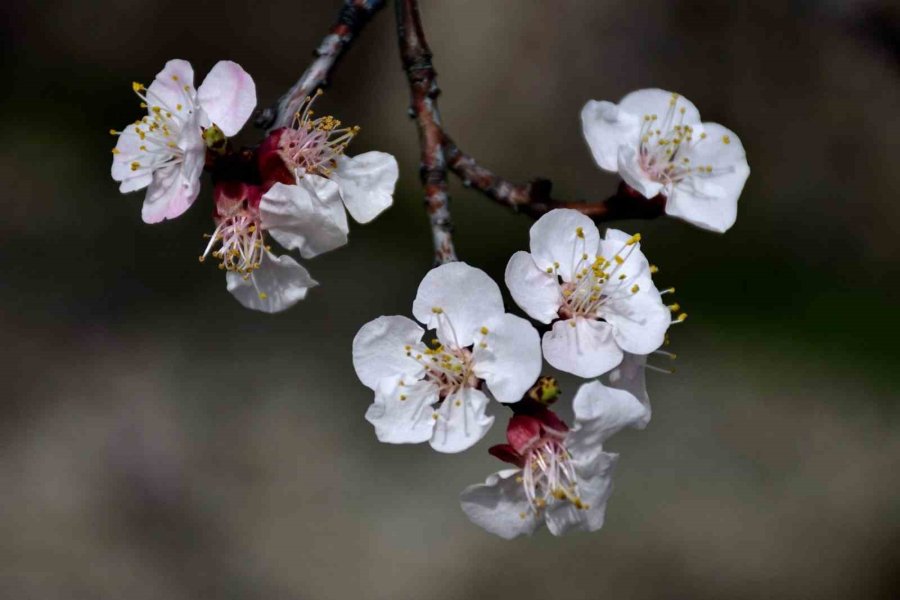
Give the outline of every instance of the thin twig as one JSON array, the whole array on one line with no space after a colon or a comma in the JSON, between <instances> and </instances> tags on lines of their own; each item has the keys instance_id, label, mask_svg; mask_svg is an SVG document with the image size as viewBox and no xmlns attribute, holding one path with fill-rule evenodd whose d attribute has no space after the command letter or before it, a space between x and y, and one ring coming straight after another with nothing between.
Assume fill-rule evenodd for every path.
<instances>
[{"instance_id":1,"label":"thin twig","mask_svg":"<svg viewBox=\"0 0 900 600\"><path fill-rule=\"evenodd\" d=\"M396 0L397 27L401 58L409 82L411 101L411 115L417 120L421 151L420 177L425 191L425 205L430 218L436 263L441 264L457 260L452 238L452 226L447 189L447 168L443 147L444 136L437 101L440 90L436 81L436 72L431 61L432 55L424 36L416 0Z\"/></svg>"},{"instance_id":2,"label":"thin twig","mask_svg":"<svg viewBox=\"0 0 900 600\"><path fill-rule=\"evenodd\" d=\"M318 88L327 87L331 71L355 38L376 12L385 6L385 0L345 0L336 22L314 52L314 60L291 89L273 106L259 111L253 122L257 128L271 129L288 126L304 100Z\"/></svg>"},{"instance_id":3,"label":"thin twig","mask_svg":"<svg viewBox=\"0 0 900 600\"><path fill-rule=\"evenodd\" d=\"M622 181L616 193L603 201L567 201L551 198L552 182L546 179L536 179L526 184L510 182L477 163L475 159L465 153L445 134L443 140L443 146L449 169L462 180L465 185L479 191L496 202L513 210L537 218L555 208L567 208L577 210L599 223L622 219L652 219L664 214L666 199L662 194L648 199Z\"/></svg>"}]
</instances>

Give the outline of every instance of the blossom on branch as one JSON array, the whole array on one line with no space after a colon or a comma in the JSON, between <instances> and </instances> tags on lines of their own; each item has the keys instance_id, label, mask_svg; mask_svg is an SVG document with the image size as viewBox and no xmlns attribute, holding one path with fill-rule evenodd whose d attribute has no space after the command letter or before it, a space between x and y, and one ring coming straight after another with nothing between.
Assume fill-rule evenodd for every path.
<instances>
[{"instance_id":1,"label":"blossom on branch","mask_svg":"<svg viewBox=\"0 0 900 600\"><path fill-rule=\"evenodd\" d=\"M627 391L609 388L596 381L581 386L574 399L575 425L571 430L549 409L536 405L511 417L507 430L508 443L492 447L490 453L501 460L513 464L517 468L500 471L488 477L485 483L467 487L460 496L462 508L469 519L489 532L507 539L534 532L544 522L552 534L558 536L570 530L594 531L600 529L604 522L606 505L612 491L612 474L619 455L602 451L603 442L624 427L637 425L645 418L646 408Z\"/></svg>"},{"instance_id":2,"label":"blossom on branch","mask_svg":"<svg viewBox=\"0 0 900 600\"><path fill-rule=\"evenodd\" d=\"M270 313L283 311L305 297L309 288L317 285L306 270L288 255L276 256L266 239L266 233L287 249L298 249L302 257L309 258L346 244L346 218L339 204L335 208L336 184L326 180L321 187L314 187L310 181L298 186L273 185L265 194L261 186L233 181L217 182L214 193L216 228L200 261L212 256L220 261L220 268L226 271L227 288L241 304L248 308Z\"/></svg>"},{"instance_id":3,"label":"blossom on branch","mask_svg":"<svg viewBox=\"0 0 900 600\"><path fill-rule=\"evenodd\" d=\"M391 205L399 172L396 158L384 152L372 151L352 157L345 155L346 148L360 130L357 126L343 127L340 121L331 116L314 118L313 103L323 92L319 91L313 96L308 98L295 117L293 126L275 130L266 138L259 150L261 172L264 182L301 186L306 185L322 186L322 179L335 183L339 193L332 200L343 206L358 223L368 223Z\"/></svg>"},{"instance_id":4,"label":"blossom on branch","mask_svg":"<svg viewBox=\"0 0 900 600\"><path fill-rule=\"evenodd\" d=\"M737 202L750 171L744 149L737 135L717 123L701 123L699 111L691 102L678 94L658 89L644 89L627 94L618 105L605 101L590 101L582 108L581 117L584 135L596 162L604 170L618 173L626 183L648 199L662 193L666 198L666 213L708 230L724 232L735 223L737 212Z\"/></svg>"},{"instance_id":5,"label":"blossom on branch","mask_svg":"<svg viewBox=\"0 0 900 600\"><path fill-rule=\"evenodd\" d=\"M539 335L528 321L504 312L500 288L482 271L459 261L440 266L430 271L421 282L413 306L413 315L424 327L404 316L383 316L364 325L353 341L353 359L355 370L362 383L375 392L375 400L366 413L366 419L374 425L379 441L390 443L419 443L428 441L435 450L448 453L463 451L478 442L492 425L494 418L485 415L489 393L503 403L517 403L539 376L541 364Z\"/></svg>"},{"instance_id":6,"label":"blossom on branch","mask_svg":"<svg viewBox=\"0 0 900 600\"><path fill-rule=\"evenodd\" d=\"M672 321L670 308L665 305L651 277L652 269L640 249L640 237L609 228L602 240L597 228L589 218L577 211L569 209L556 209L541 217L530 229L530 252L520 251L514 254L507 265L505 280L514 300L529 316L545 324L553 323L551 330L544 334L542 342L544 356L549 363L558 369L586 378L598 377L622 363L623 352L645 355L657 350L664 342L665 334Z\"/></svg>"},{"instance_id":7,"label":"blossom on branch","mask_svg":"<svg viewBox=\"0 0 900 600\"><path fill-rule=\"evenodd\" d=\"M147 188L142 214L144 222L155 223L179 216L189 208L198 196L207 147L204 132L209 132L208 138L236 135L256 107L255 85L251 77L236 63L222 60L214 66L198 89L193 88L194 70L187 61L176 59L168 61L149 87L136 82L131 85L148 114L122 131L110 131L120 137L113 151L112 178L120 183L120 192L125 193Z\"/></svg>"}]
</instances>

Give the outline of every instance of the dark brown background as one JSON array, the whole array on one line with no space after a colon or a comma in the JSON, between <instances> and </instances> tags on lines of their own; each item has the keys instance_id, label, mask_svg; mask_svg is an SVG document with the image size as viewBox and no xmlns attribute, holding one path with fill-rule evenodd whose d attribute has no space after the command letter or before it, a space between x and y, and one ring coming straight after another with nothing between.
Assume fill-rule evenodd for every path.
<instances>
[{"instance_id":1,"label":"dark brown background","mask_svg":"<svg viewBox=\"0 0 900 600\"><path fill-rule=\"evenodd\" d=\"M897 377L898 160L900 156L898 12L886 2L605 1L424 0L422 10L443 89L441 104L449 130L463 147L510 178L552 177L561 195L604 197L616 181L594 167L580 133L578 110L587 99L617 99L634 88L658 86L679 91L698 104L705 119L722 122L742 135L752 169L736 227L723 238L669 220L622 225L644 235L644 248L691 317L675 334L678 374L651 378L655 417L646 432L624 432L609 445L623 455L605 529L597 534L501 542L469 524L455 500L458 491L499 467L484 450L503 435L499 425L469 454L442 457L423 447L379 445L363 416L371 394L353 376L349 343L361 323L382 314L406 313L432 254L416 181L417 149L393 33L392 7L380 14L347 58L320 107L364 128L353 149L379 148L397 154L402 169L395 207L370 226L353 228L350 246L307 263L322 286L287 314L274 317L246 312L226 293L220 271L197 262L209 221L209 189L184 219L151 227L140 223L140 195L121 197L109 177L110 127L121 127L139 114L129 83L150 80L169 57L189 58L200 76L221 57L238 61L256 78L261 102L269 103L294 80L335 15L337 1L27 3L3 3L0 261L0 360L5 390L0 431L0 596L13 599L424 598L892 598L900 594ZM511 253L526 246L528 222L453 184L460 255L499 279ZM570 398L576 382L562 379Z\"/></svg>"}]
</instances>

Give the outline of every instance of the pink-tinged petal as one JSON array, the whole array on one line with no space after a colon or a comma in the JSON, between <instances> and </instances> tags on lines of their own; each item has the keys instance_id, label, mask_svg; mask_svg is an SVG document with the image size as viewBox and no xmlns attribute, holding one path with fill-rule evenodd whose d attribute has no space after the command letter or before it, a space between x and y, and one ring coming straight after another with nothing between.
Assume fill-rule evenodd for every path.
<instances>
[{"instance_id":1,"label":"pink-tinged petal","mask_svg":"<svg viewBox=\"0 0 900 600\"><path fill-rule=\"evenodd\" d=\"M599 231L590 218L578 211L570 209L554 209L540 218L530 228L530 246L532 258L539 269L554 274L558 273L566 283L572 280L575 272L582 268L590 266L597 251L600 238Z\"/></svg>"},{"instance_id":2,"label":"pink-tinged petal","mask_svg":"<svg viewBox=\"0 0 900 600\"><path fill-rule=\"evenodd\" d=\"M158 106L165 111L179 115L195 110L195 102L194 75L192 67L189 62L179 59L174 59L167 62L165 66L158 74L147 90L146 95L148 102L148 111L152 111L153 107ZM180 104L181 110L177 109Z\"/></svg>"},{"instance_id":3,"label":"pink-tinged petal","mask_svg":"<svg viewBox=\"0 0 900 600\"><path fill-rule=\"evenodd\" d=\"M539 335L531 323L519 317L509 314L505 314L498 318L487 322L484 329L477 332L473 355L473 371L477 377L484 380L492 394L501 402L509 403L518 402L538 378L542 364L541 348Z\"/></svg>"},{"instance_id":4,"label":"pink-tinged petal","mask_svg":"<svg viewBox=\"0 0 900 600\"><path fill-rule=\"evenodd\" d=\"M727 231L736 221L738 200L750 172L745 151L738 136L728 129L715 123L704 123L701 131L707 136L693 144L685 155L697 171L675 186L666 203L666 213L687 221L701 228L721 233ZM699 171L703 167L708 167L710 172ZM699 134L695 133L695 140Z\"/></svg>"},{"instance_id":5,"label":"pink-tinged petal","mask_svg":"<svg viewBox=\"0 0 900 600\"><path fill-rule=\"evenodd\" d=\"M604 525L606 505L613 490L612 476L618 459L618 454L602 452L594 452L586 461L575 455L573 461L578 483L576 493L582 504L581 509L569 502L554 502L547 507L544 517L549 531L555 536L559 536L569 531L597 531Z\"/></svg>"},{"instance_id":6,"label":"pink-tinged petal","mask_svg":"<svg viewBox=\"0 0 900 600\"><path fill-rule=\"evenodd\" d=\"M619 148L618 161L618 170L619 174L626 183L646 198L653 198L663 190L663 185L648 176L640 165L638 158L638 153L636 149L628 146L623 146Z\"/></svg>"},{"instance_id":7,"label":"pink-tinged petal","mask_svg":"<svg viewBox=\"0 0 900 600\"><path fill-rule=\"evenodd\" d=\"M601 315L614 329L614 336L617 344L625 351L635 354L649 354L662 346L667 331L671 323L671 314L649 276L637 279L630 289L619 290L601 309Z\"/></svg>"},{"instance_id":8,"label":"pink-tinged petal","mask_svg":"<svg viewBox=\"0 0 900 600\"><path fill-rule=\"evenodd\" d=\"M511 257L505 272L505 282L515 303L531 317L540 322L548 324L558 316L559 309L562 304L562 298L556 276L541 269L536 265L530 253L523 251L518 251Z\"/></svg>"},{"instance_id":9,"label":"pink-tinged petal","mask_svg":"<svg viewBox=\"0 0 900 600\"><path fill-rule=\"evenodd\" d=\"M581 110L582 131L586 141L597 164L603 169L610 172L616 172L618 167L618 154L620 146L635 147L639 146L642 120L640 116L622 110L614 104L606 101L595 101L591 100Z\"/></svg>"},{"instance_id":10,"label":"pink-tinged petal","mask_svg":"<svg viewBox=\"0 0 900 600\"><path fill-rule=\"evenodd\" d=\"M134 169L132 164L141 158L143 152L140 148L143 143L136 130L136 125L132 123L123 130L118 137L112 162L111 175L114 180L122 183L121 192L125 193L146 187L152 179L152 172L145 168Z\"/></svg>"},{"instance_id":11,"label":"pink-tinged petal","mask_svg":"<svg viewBox=\"0 0 900 600\"><path fill-rule=\"evenodd\" d=\"M555 323L550 331L544 334L542 341L544 357L550 365L560 370L585 378L593 378L609 371L622 361L622 352L615 341L612 326L605 322L577 317L569 320L560 320Z\"/></svg>"},{"instance_id":12,"label":"pink-tinged petal","mask_svg":"<svg viewBox=\"0 0 900 600\"><path fill-rule=\"evenodd\" d=\"M494 422L494 417L489 417L484 414L489 400L484 393L476 389L470 388L463 388L457 392L447 397L442 404L432 416L435 420L434 432L430 442L432 448L439 452L446 453L457 453L466 450L482 439Z\"/></svg>"},{"instance_id":13,"label":"pink-tinged petal","mask_svg":"<svg viewBox=\"0 0 900 600\"><path fill-rule=\"evenodd\" d=\"M236 135L252 114L257 102L255 84L251 76L237 63L230 61L220 61L210 71L198 89L198 99L201 107L208 117L228 137Z\"/></svg>"},{"instance_id":14,"label":"pink-tinged petal","mask_svg":"<svg viewBox=\"0 0 900 600\"><path fill-rule=\"evenodd\" d=\"M453 262L436 267L427 273L420 284L413 305L413 316L430 329L436 329L438 337L443 344L456 348L463 348L473 344L477 332L489 322L504 315L502 295L498 286L485 272L461 262Z\"/></svg>"},{"instance_id":15,"label":"pink-tinged petal","mask_svg":"<svg viewBox=\"0 0 900 600\"><path fill-rule=\"evenodd\" d=\"M260 267L247 278L235 272L226 273L227 290L246 308L268 313L276 313L285 310L306 297L309 289L318 285L311 277L308 271L287 255L277 257L269 252L265 252Z\"/></svg>"},{"instance_id":16,"label":"pink-tinged petal","mask_svg":"<svg viewBox=\"0 0 900 600\"><path fill-rule=\"evenodd\" d=\"M409 356L407 348L413 348L420 345L424 330L412 320L402 316L382 316L364 325L354 338L352 346L353 364L360 381L368 387L375 390L381 380L398 376L404 376L414 380L422 377L424 368L420 362Z\"/></svg>"},{"instance_id":17,"label":"pink-tinged petal","mask_svg":"<svg viewBox=\"0 0 900 600\"><path fill-rule=\"evenodd\" d=\"M651 415L651 409L649 396L646 385L646 356L625 353L622 363L609 373L609 387L625 390L635 396L645 408L646 412L644 417L635 422L634 427L640 429L644 429L650 421Z\"/></svg>"},{"instance_id":18,"label":"pink-tinged petal","mask_svg":"<svg viewBox=\"0 0 900 600\"><path fill-rule=\"evenodd\" d=\"M342 156L337 159L337 167L331 176L339 185L341 196L348 212L358 223L368 223L393 204L393 195L399 172L397 161L392 155L383 152L371 151L352 157Z\"/></svg>"},{"instance_id":19,"label":"pink-tinged petal","mask_svg":"<svg viewBox=\"0 0 900 600\"><path fill-rule=\"evenodd\" d=\"M573 401L573 406L575 413L575 425L566 439L566 446L574 456L587 457L601 448L604 441L623 428L639 425L646 416L647 410L635 396L627 391L606 386L598 381L593 381L581 385Z\"/></svg>"},{"instance_id":20,"label":"pink-tinged petal","mask_svg":"<svg viewBox=\"0 0 900 600\"><path fill-rule=\"evenodd\" d=\"M188 209L196 199L200 190L200 179L185 179L180 167L178 165L154 171L152 182L149 185L142 209L142 218L145 223L151 224L178 217Z\"/></svg>"},{"instance_id":21,"label":"pink-tinged petal","mask_svg":"<svg viewBox=\"0 0 900 600\"><path fill-rule=\"evenodd\" d=\"M380 442L394 444L421 443L431 439L435 425L431 406L438 400L438 392L436 386L428 382L422 381L400 386L401 376L381 380L376 389L375 399L366 412L365 417L375 428L376 436Z\"/></svg>"},{"instance_id":22,"label":"pink-tinged petal","mask_svg":"<svg viewBox=\"0 0 900 600\"><path fill-rule=\"evenodd\" d=\"M460 495L461 507L470 520L487 531L505 539L512 539L520 535L531 535L541 523L530 505L521 484L516 481L516 477L521 473L521 469L511 469L498 472L488 477L485 483L467 487Z\"/></svg>"},{"instance_id":23,"label":"pink-tinged petal","mask_svg":"<svg viewBox=\"0 0 900 600\"><path fill-rule=\"evenodd\" d=\"M348 229L346 215L339 198L338 186L332 181L315 175L306 175L298 180L297 186L277 183L264 195L260 204L261 226L269 232L276 241L287 249L298 249L303 258L311 258L346 244Z\"/></svg>"}]
</instances>

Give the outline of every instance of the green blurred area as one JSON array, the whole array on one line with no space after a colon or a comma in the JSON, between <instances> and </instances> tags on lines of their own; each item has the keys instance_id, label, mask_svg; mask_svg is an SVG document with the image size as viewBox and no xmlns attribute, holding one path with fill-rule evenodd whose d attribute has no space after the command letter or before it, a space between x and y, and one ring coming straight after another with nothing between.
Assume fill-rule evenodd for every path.
<instances>
[{"instance_id":1,"label":"green blurred area","mask_svg":"<svg viewBox=\"0 0 900 600\"><path fill-rule=\"evenodd\" d=\"M320 108L363 128L352 150L382 149L398 156L402 174L393 208L370 225L353 227L349 246L306 263L321 286L296 308L275 317L244 311L226 292L221 272L196 260L211 229L209 188L183 218L151 227L140 222L140 194L122 197L109 177L111 127L119 128L139 114L129 83L150 80L169 57L190 59L200 77L218 58L236 59L256 78L261 105L270 103L293 82L336 14L337 2L127 2L87 4L10 2L3 6L0 172L5 188L0 224L2 360L7 393L0 429L1 504L0 595L11 598L601 598L893 598L900 594L897 375L898 183L900 75L896 45L898 11L888 2L570 1L549 3L504 1L421 2L443 92L440 101L446 126L463 148L512 180L550 177L560 197L604 198L617 181L596 169L581 138L578 111L586 99L617 99L632 89L655 86L679 91L698 105L705 120L722 122L742 136L752 170L734 229L720 237L672 220L615 224L644 236L642 246L691 318L672 333L676 375L650 376L655 419L645 432L623 432L610 446L622 455L605 528L596 534L502 542L469 525L455 498L460 490L500 467L485 450L502 437L502 408L489 438L464 455L440 456L423 447L380 446L363 417L370 393L355 379L348 350L359 326L380 314L408 314L417 284L431 263L430 237L417 180L418 151L389 8L377 17L342 64ZM462 258L500 280L510 254L527 246L528 221L453 182L457 246ZM567 399L579 382L562 378ZM258 133L248 129L239 139L252 144Z\"/></svg>"}]
</instances>

